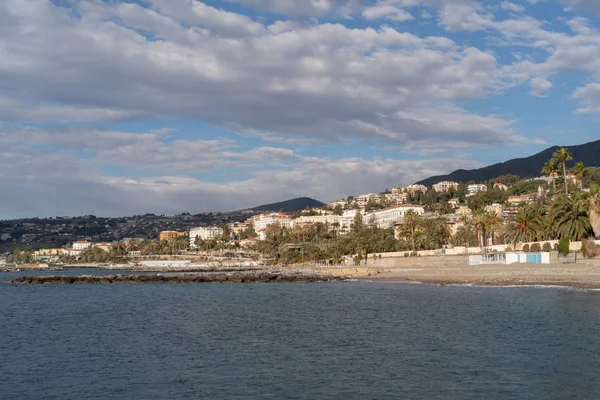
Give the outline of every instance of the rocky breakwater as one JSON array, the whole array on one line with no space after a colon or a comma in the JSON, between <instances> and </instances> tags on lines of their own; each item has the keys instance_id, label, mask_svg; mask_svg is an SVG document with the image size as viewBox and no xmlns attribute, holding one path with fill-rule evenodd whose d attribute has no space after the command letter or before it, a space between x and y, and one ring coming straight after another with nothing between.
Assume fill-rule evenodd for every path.
<instances>
[{"instance_id":1,"label":"rocky breakwater","mask_svg":"<svg viewBox=\"0 0 600 400\"><path fill-rule=\"evenodd\" d=\"M34 276L22 277L5 282L15 284L181 284L204 283L305 283L343 280L343 277L325 274L290 272L263 272L202 273L155 274L136 275L130 274L99 276L84 275L76 276Z\"/></svg>"}]
</instances>

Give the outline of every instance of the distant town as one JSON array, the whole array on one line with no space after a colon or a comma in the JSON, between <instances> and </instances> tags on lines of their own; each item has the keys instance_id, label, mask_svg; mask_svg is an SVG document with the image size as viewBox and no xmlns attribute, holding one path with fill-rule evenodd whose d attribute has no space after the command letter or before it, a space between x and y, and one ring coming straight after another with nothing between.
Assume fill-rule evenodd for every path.
<instances>
[{"instance_id":1,"label":"distant town","mask_svg":"<svg viewBox=\"0 0 600 400\"><path fill-rule=\"evenodd\" d=\"M478 247L482 249L519 247L528 242L537 242L534 248L556 249L559 239L580 240L597 236L597 208L591 207L598 196L600 168L585 168L580 162L568 171L557 152L544 169L547 174L526 180L514 175L501 176L486 182L464 182L441 181L429 187L418 184L395 188L379 193L367 193L336 200L322 206L288 212L280 211L263 212L248 210L224 213L183 214L169 217L150 214L120 218L101 218L93 216L0 221L0 241L5 259L14 262L98 262L157 255L207 254L212 251L245 251L266 259L287 263L314 261L341 262L349 257L360 260L372 253L407 251L406 255L431 255L454 248Z\"/></svg>"}]
</instances>

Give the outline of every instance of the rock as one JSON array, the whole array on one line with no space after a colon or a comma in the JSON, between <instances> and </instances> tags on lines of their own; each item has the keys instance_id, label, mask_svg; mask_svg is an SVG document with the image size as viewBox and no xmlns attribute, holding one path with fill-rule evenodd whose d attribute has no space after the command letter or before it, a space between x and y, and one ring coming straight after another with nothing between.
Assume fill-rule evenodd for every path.
<instances>
[{"instance_id":1,"label":"rock","mask_svg":"<svg viewBox=\"0 0 600 400\"><path fill-rule=\"evenodd\" d=\"M118 275L96 276L85 275L79 276L52 276L22 277L6 282L17 284L116 284L120 283L124 284L157 283L169 284L180 283L264 283L277 282L281 283L296 282L313 282L339 280L343 280L344 276L335 276L323 274L303 273L297 272L275 273L263 271L248 271L244 272L233 272L225 273L221 272L156 274L136 275Z\"/></svg>"}]
</instances>

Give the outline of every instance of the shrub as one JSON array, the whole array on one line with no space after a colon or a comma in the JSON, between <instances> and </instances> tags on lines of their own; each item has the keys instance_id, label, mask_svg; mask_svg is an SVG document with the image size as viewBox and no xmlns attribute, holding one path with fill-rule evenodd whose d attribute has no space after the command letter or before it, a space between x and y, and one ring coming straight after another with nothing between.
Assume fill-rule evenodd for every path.
<instances>
[{"instance_id":1,"label":"shrub","mask_svg":"<svg viewBox=\"0 0 600 400\"><path fill-rule=\"evenodd\" d=\"M565 256L569 254L570 252L570 239L568 238L563 238L559 240L558 244L557 249L560 254Z\"/></svg>"},{"instance_id":2,"label":"shrub","mask_svg":"<svg viewBox=\"0 0 600 400\"><path fill-rule=\"evenodd\" d=\"M541 245L539 243L535 243L530 247L530 251L533 252L540 252L541 250Z\"/></svg>"},{"instance_id":3,"label":"shrub","mask_svg":"<svg viewBox=\"0 0 600 400\"><path fill-rule=\"evenodd\" d=\"M508 246L505 248L505 252L511 252L513 251L512 247Z\"/></svg>"},{"instance_id":4,"label":"shrub","mask_svg":"<svg viewBox=\"0 0 600 400\"><path fill-rule=\"evenodd\" d=\"M415 257L419 254L415 251L413 251L412 253L411 251L411 256L414 257Z\"/></svg>"},{"instance_id":5,"label":"shrub","mask_svg":"<svg viewBox=\"0 0 600 400\"><path fill-rule=\"evenodd\" d=\"M411 255L407 252L405 252L404 255L404 257L408 257Z\"/></svg>"},{"instance_id":6,"label":"shrub","mask_svg":"<svg viewBox=\"0 0 600 400\"><path fill-rule=\"evenodd\" d=\"M545 242L542 248L544 252L550 252L552 251L552 247L550 243L546 242L546 244Z\"/></svg>"},{"instance_id":7,"label":"shrub","mask_svg":"<svg viewBox=\"0 0 600 400\"><path fill-rule=\"evenodd\" d=\"M529 244L525 244L522 248L522 251L527 252L531 251L530 250L530 248Z\"/></svg>"},{"instance_id":8,"label":"shrub","mask_svg":"<svg viewBox=\"0 0 600 400\"><path fill-rule=\"evenodd\" d=\"M553 247L554 250L558 250L558 243L555 243Z\"/></svg>"},{"instance_id":9,"label":"shrub","mask_svg":"<svg viewBox=\"0 0 600 400\"><path fill-rule=\"evenodd\" d=\"M582 243L582 253L585 257L589 258L593 258L599 255L600 255L600 246L596 245L594 241L592 240L583 240Z\"/></svg>"}]
</instances>

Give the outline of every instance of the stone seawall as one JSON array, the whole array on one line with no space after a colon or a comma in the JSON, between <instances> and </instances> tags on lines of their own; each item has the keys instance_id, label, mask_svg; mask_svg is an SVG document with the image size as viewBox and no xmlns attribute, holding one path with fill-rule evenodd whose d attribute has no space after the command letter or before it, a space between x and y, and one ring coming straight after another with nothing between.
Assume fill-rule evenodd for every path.
<instances>
[{"instance_id":1,"label":"stone seawall","mask_svg":"<svg viewBox=\"0 0 600 400\"><path fill-rule=\"evenodd\" d=\"M343 280L344 277L325 274L301 273L288 273L257 272L253 273L218 273L172 274L126 275L91 276L90 275L72 276L36 276L22 277L8 281L5 283L20 284L138 284L142 283L157 284L225 283L305 283Z\"/></svg>"}]
</instances>

